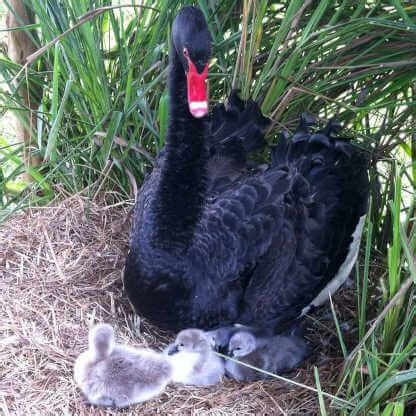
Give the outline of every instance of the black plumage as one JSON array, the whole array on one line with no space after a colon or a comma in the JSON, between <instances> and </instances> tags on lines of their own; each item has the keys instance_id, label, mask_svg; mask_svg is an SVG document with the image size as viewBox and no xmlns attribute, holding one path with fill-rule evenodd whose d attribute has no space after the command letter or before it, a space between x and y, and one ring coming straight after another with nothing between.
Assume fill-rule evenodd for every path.
<instances>
[{"instance_id":1,"label":"black plumage","mask_svg":"<svg viewBox=\"0 0 416 416\"><path fill-rule=\"evenodd\" d=\"M278 327L298 316L335 275L347 256L353 233L361 216L366 213L368 188L367 165L359 150L346 140L334 138L340 127L334 121L321 131L312 130L313 120L308 116L302 116L299 129L291 139L283 135L271 152L272 165L255 164L247 159L249 152L265 147L264 131L269 122L253 101L243 102L234 91L225 104L216 106L210 118L194 118L189 111L186 98L186 64L181 53L185 45L194 61L207 62L210 54L210 36L202 13L195 7L185 7L178 15L173 25L169 77L169 124L165 148L159 154L155 168L143 185L137 199L124 277L126 291L137 312L161 326L173 329L192 327L207 328L237 323L249 325Z\"/></svg>"}]
</instances>

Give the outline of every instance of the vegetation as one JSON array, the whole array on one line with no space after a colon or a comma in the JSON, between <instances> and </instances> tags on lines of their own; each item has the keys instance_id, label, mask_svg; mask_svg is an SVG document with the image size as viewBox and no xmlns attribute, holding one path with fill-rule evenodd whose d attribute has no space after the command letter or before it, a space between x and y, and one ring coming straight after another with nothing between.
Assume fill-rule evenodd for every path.
<instances>
[{"instance_id":1,"label":"vegetation","mask_svg":"<svg viewBox=\"0 0 416 416\"><path fill-rule=\"evenodd\" d=\"M18 117L29 110L16 90L26 84L32 101L37 102L36 125L30 126L37 141L37 153L43 160L41 166L29 169L33 181L25 182L18 178L27 170L23 162L22 144L0 136L0 204L2 221L17 210L31 204L43 204L62 194L82 193L92 196L104 191L119 200L131 197L152 164L152 155L163 145L167 116L166 72L170 25L175 12L184 4L197 3L207 17L213 40L213 60L210 66L210 91L213 102L224 99L232 87L239 88L243 96L256 98L274 123L267 137L270 143L277 141L279 129L294 130L300 112L307 111L317 115L323 121L335 116L344 124L345 130L368 154L371 161L371 206L366 228L363 257L356 269L357 293L357 348L344 344L342 329L338 324L339 339L346 359L336 394L343 402L332 402L320 391L319 372L315 373L322 415L331 404L342 408L345 415L365 414L404 415L405 407L416 400L415 336L414 329L416 311L412 285L416 280L415 245L416 131L416 5L412 1L390 0L201 0L197 2L178 0L143 0L143 4L153 8L130 7L133 2L123 2L123 7L98 9L112 4L111 0L27 0L37 18L37 24L15 30L30 30L38 48L45 47L23 67L12 62L4 52L0 57L0 69L4 82L0 92L2 114L11 109ZM78 24L74 30L61 34Z\"/></svg>"}]
</instances>

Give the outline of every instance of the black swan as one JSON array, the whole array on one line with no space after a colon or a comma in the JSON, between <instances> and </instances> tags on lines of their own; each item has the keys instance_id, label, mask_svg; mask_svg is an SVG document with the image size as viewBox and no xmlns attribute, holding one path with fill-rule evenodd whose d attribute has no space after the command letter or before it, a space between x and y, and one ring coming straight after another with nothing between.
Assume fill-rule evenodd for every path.
<instances>
[{"instance_id":1,"label":"black swan","mask_svg":"<svg viewBox=\"0 0 416 416\"><path fill-rule=\"evenodd\" d=\"M153 172L145 181L137 198L124 277L124 284L128 297L138 313L161 327L172 329L195 327L207 329L237 323L254 326L278 328L297 317L312 305L318 305L346 279L355 262L367 207L368 191L367 162L358 149L345 140L334 137L339 131L339 124L331 121L324 130L314 130L309 116L302 116L299 129L291 138L283 136L272 150L272 165L257 164L247 159L248 152L264 147L264 131L269 122L253 101L242 102L234 91L225 105L217 105L208 117L208 100L205 82L211 47L211 38L202 12L196 7L185 7L178 14L173 24L169 68L169 122L165 148L160 152Z\"/></svg>"}]
</instances>

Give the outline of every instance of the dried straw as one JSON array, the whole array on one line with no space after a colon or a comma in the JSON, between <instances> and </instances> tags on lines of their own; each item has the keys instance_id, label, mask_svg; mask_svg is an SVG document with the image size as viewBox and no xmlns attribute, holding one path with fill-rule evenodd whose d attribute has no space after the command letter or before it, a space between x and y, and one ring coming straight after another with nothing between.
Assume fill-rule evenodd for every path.
<instances>
[{"instance_id":1,"label":"dried straw","mask_svg":"<svg viewBox=\"0 0 416 416\"><path fill-rule=\"evenodd\" d=\"M0 228L0 413L7 415L56 415L67 414L86 415L117 414L115 410L100 409L86 405L72 378L72 366L77 355L86 348L88 327L94 322L107 322L115 326L118 340L131 344L160 348L168 342L172 335L159 330L133 313L122 288L121 275L128 244L130 204L110 206L76 196L50 207L34 208L12 218ZM171 386L160 397L122 412L126 414L142 414L255 415L263 414L312 415L318 413L318 401L315 393L276 380L244 384L226 380L223 384L209 388L194 388ZM288 376L300 382L314 387L313 364L318 366L323 390L333 394L343 362L329 308L325 307L308 322L308 336L319 349L303 367ZM344 324L352 321L355 312L349 308L354 304L352 290L345 289L334 300Z\"/></svg>"}]
</instances>

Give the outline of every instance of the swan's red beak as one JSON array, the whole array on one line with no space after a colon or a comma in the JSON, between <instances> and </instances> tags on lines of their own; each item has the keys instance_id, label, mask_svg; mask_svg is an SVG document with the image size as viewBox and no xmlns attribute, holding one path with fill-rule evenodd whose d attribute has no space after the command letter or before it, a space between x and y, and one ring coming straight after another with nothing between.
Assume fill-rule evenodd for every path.
<instances>
[{"instance_id":1,"label":"swan's red beak","mask_svg":"<svg viewBox=\"0 0 416 416\"><path fill-rule=\"evenodd\" d=\"M200 118L206 116L208 113L208 98L206 80L208 73L208 64L206 64L202 72L203 73L198 73L197 69L189 57L188 60L187 85L188 103L189 109L192 115L196 118Z\"/></svg>"}]
</instances>

